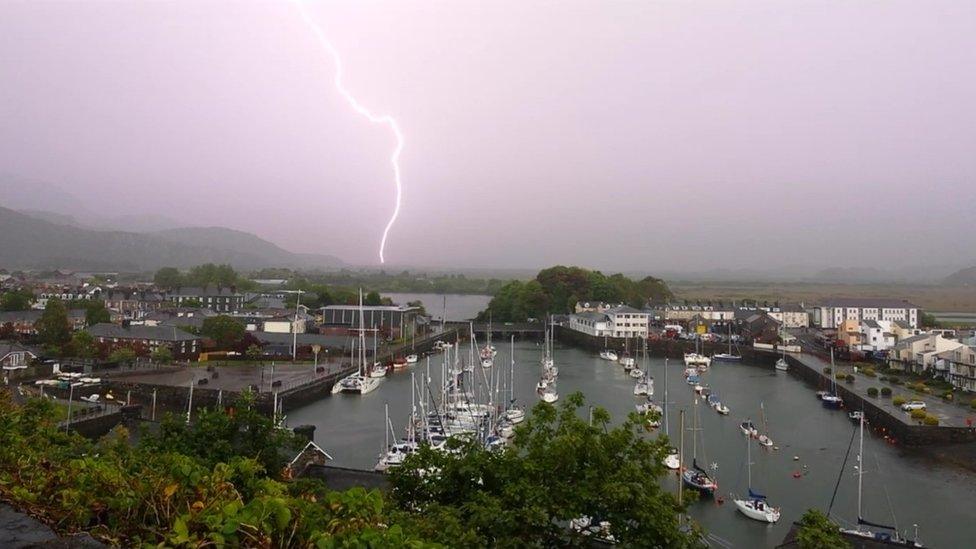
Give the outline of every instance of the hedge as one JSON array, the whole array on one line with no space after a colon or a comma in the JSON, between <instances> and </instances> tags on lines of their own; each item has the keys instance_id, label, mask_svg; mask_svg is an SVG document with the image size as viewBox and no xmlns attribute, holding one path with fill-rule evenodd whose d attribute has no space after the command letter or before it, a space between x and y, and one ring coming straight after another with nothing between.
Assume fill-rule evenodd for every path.
<instances>
[{"instance_id":1,"label":"hedge","mask_svg":"<svg viewBox=\"0 0 976 549\"><path fill-rule=\"evenodd\" d=\"M867 389L867 395L873 397L877 397L879 392L877 388L875 387L871 387Z\"/></svg>"}]
</instances>

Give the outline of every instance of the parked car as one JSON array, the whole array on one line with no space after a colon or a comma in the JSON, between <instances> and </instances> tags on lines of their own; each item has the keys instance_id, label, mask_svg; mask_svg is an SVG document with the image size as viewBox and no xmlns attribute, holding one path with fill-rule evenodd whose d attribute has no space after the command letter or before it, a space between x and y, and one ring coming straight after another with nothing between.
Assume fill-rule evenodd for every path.
<instances>
[{"instance_id":1,"label":"parked car","mask_svg":"<svg viewBox=\"0 0 976 549\"><path fill-rule=\"evenodd\" d=\"M918 400L912 400L905 403L901 406L902 410L906 411L921 410L925 410L926 406L925 402Z\"/></svg>"}]
</instances>

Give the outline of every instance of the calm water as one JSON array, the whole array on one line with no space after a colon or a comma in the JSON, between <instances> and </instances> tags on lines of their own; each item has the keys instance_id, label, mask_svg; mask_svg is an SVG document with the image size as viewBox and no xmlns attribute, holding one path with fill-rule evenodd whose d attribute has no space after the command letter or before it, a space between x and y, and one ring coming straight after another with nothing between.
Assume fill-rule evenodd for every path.
<instances>
[{"instance_id":1,"label":"calm water","mask_svg":"<svg viewBox=\"0 0 976 549\"><path fill-rule=\"evenodd\" d=\"M402 304L418 300L422 302L428 314L437 319L441 319L444 314L445 302L446 297L446 319L458 321L473 319L479 313L486 308L492 296L484 295L458 294L425 294L403 293L383 293L383 297L390 297L395 303Z\"/></svg>"},{"instance_id":2,"label":"calm water","mask_svg":"<svg viewBox=\"0 0 976 549\"><path fill-rule=\"evenodd\" d=\"M717 364L703 377L731 409L730 416L720 416L705 406L699 407L704 436L704 460L699 449L699 462L718 464L715 474L721 495L746 492L746 441L737 426L747 416L759 424L759 402L764 403L771 436L780 450L767 451L752 443L754 489L768 495L771 503L784 509L780 523L768 526L742 517L729 500L722 506L709 499L694 504L692 513L708 531L738 547L773 547L780 542L792 523L809 507L827 508L854 428L845 412L825 410L805 383L784 374L742 364ZM865 519L891 524L893 511L901 531L919 523L921 540L930 547L970 547L976 530L972 510L976 508L976 479L954 469L934 466L921 458L902 456L899 449L866 432L864 489ZM316 441L334 457L336 465L371 469L384 440L384 403L388 403L396 431L402 434L410 404L410 373L402 372L387 378L379 389L366 396L337 395L289 413L288 424L316 424ZM555 357L560 370L558 386L561 396L580 389L592 404L603 406L617 419L634 410L633 381L621 368L580 349L557 347ZM537 403L534 386L538 378L539 346L533 342L516 343L516 395L520 403ZM673 439L677 441L678 408L686 408L686 422L690 428L692 392L682 377L683 366L672 360L668 371ZM852 521L856 518L855 446L839 490L833 513L836 519ZM664 360L651 358L650 369L655 379L655 402L664 401ZM508 345L500 345L496 363L508 366ZM431 357L433 378L438 379L441 354ZM686 457L690 463L691 433L685 434ZM672 489L676 480L670 477L663 482ZM800 479L793 478L794 471L806 472Z\"/></svg>"}]
</instances>

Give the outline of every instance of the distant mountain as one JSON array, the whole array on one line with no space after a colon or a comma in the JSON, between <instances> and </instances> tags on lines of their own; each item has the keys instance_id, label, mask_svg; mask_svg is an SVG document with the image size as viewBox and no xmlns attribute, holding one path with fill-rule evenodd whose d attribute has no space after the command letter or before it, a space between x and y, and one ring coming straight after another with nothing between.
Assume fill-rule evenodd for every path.
<instances>
[{"instance_id":1,"label":"distant mountain","mask_svg":"<svg viewBox=\"0 0 976 549\"><path fill-rule=\"evenodd\" d=\"M976 266L962 269L950 275L943 280L943 284L949 286L976 286Z\"/></svg>"},{"instance_id":2,"label":"distant mountain","mask_svg":"<svg viewBox=\"0 0 976 549\"><path fill-rule=\"evenodd\" d=\"M0 207L0 267L11 269L46 268L68 268L82 270L148 271L167 266L185 268L204 263L228 263L239 269L251 269L268 267L327 268L342 265L340 260L332 256L314 256L292 253L251 234L218 227L178 229L149 233L89 229L40 218Z\"/></svg>"}]
</instances>

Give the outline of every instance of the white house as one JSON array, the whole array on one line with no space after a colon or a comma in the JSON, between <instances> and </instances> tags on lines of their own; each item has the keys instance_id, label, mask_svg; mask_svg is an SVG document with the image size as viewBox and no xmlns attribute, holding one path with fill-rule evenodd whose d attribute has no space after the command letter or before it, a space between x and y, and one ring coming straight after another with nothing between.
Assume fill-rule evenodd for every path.
<instances>
[{"instance_id":1,"label":"white house","mask_svg":"<svg viewBox=\"0 0 976 549\"><path fill-rule=\"evenodd\" d=\"M888 350L896 344L896 339L892 321L865 320L859 323L860 339L862 343L858 346L861 351L881 351Z\"/></svg>"},{"instance_id":2,"label":"white house","mask_svg":"<svg viewBox=\"0 0 976 549\"><path fill-rule=\"evenodd\" d=\"M950 351L945 351L939 354L938 358L945 363L947 374L946 373L947 380L955 386L965 391L970 392L976 391L976 346L968 345L962 345Z\"/></svg>"},{"instance_id":3,"label":"white house","mask_svg":"<svg viewBox=\"0 0 976 549\"><path fill-rule=\"evenodd\" d=\"M612 335L609 326L609 319L607 315L603 313L588 311L569 315L569 329L596 337L608 337Z\"/></svg>"},{"instance_id":4,"label":"white house","mask_svg":"<svg viewBox=\"0 0 976 549\"><path fill-rule=\"evenodd\" d=\"M922 371L936 367L937 354L953 350L963 345L963 344L955 340L946 339L939 334L920 334L900 341L890 349L889 360L895 362L894 366L902 365L907 369L914 371Z\"/></svg>"},{"instance_id":5,"label":"white house","mask_svg":"<svg viewBox=\"0 0 976 549\"><path fill-rule=\"evenodd\" d=\"M912 328L918 328L919 312L918 307L904 300L865 298L832 298L814 309L814 323L821 328L835 329L846 320L862 321L867 320L904 321Z\"/></svg>"},{"instance_id":6,"label":"white house","mask_svg":"<svg viewBox=\"0 0 976 549\"><path fill-rule=\"evenodd\" d=\"M569 320L569 328L590 335L600 337L639 338L647 338L650 314L625 305L621 305L606 309L602 312L587 311L570 315Z\"/></svg>"}]
</instances>

